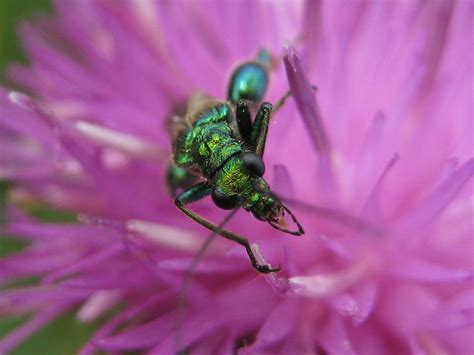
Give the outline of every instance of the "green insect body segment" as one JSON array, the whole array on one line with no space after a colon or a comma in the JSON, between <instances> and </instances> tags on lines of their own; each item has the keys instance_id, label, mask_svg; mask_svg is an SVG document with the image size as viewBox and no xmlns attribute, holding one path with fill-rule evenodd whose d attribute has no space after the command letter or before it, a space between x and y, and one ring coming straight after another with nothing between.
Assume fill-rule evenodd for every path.
<instances>
[{"instance_id":1,"label":"green insect body segment","mask_svg":"<svg viewBox=\"0 0 474 355\"><path fill-rule=\"evenodd\" d=\"M222 166L229 157L241 152L241 146L234 136L231 128L228 123L229 116L231 111L229 106L225 103L221 103L202 112L195 122L193 127L186 131L175 147L174 156L175 162L178 166L189 167L198 167L204 177L210 180L218 168Z\"/></svg>"},{"instance_id":2,"label":"green insect body segment","mask_svg":"<svg viewBox=\"0 0 474 355\"><path fill-rule=\"evenodd\" d=\"M248 173L240 156L236 155L228 159L225 165L215 173L213 180L215 187L215 189L224 195L229 196L236 192L234 191L239 191L239 196L243 202L242 207L247 210L252 211L250 210L258 209L263 216L271 212L270 210L271 204L271 197L261 193L260 191L270 188L263 178L255 177Z\"/></svg>"},{"instance_id":3,"label":"green insect body segment","mask_svg":"<svg viewBox=\"0 0 474 355\"><path fill-rule=\"evenodd\" d=\"M268 84L268 74L266 68L258 62L248 62L240 65L234 72L231 78L228 93L228 97L231 102L235 103L240 100L247 100L255 102L260 102L263 98L266 92Z\"/></svg>"}]
</instances>

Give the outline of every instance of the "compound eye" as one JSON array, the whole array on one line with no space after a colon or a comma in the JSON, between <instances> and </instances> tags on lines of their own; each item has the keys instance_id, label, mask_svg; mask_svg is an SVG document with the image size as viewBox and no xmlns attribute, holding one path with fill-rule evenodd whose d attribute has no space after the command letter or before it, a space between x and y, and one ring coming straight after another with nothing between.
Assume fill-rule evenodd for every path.
<instances>
[{"instance_id":1,"label":"compound eye","mask_svg":"<svg viewBox=\"0 0 474 355\"><path fill-rule=\"evenodd\" d=\"M239 199L237 195L226 195L216 190L213 190L211 194L212 199L217 206L222 209L228 210L236 208L239 202Z\"/></svg>"},{"instance_id":2,"label":"compound eye","mask_svg":"<svg viewBox=\"0 0 474 355\"><path fill-rule=\"evenodd\" d=\"M265 166L263 161L261 157L254 153L250 152L244 152L241 157L244 165L246 169L250 171L253 174L259 177L263 177L265 170Z\"/></svg>"}]
</instances>

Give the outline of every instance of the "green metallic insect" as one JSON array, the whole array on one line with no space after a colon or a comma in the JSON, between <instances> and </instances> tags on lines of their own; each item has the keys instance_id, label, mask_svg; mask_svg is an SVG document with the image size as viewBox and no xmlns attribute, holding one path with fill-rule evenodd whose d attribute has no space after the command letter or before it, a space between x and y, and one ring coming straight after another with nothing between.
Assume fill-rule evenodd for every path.
<instances>
[{"instance_id":1,"label":"green metallic insect","mask_svg":"<svg viewBox=\"0 0 474 355\"><path fill-rule=\"evenodd\" d=\"M273 106L267 102L260 103L267 89L269 78L268 72L269 58L268 52L261 50L256 61L244 62L235 69L231 77L228 89L228 101L219 101L198 92L191 96L186 104L186 108L172 117L168 123L173 145L173 162L169 167L167 179L170 190L175 193L180 187L185 190L175 197L175 205L186 215L209 230L244 246L254 268L261 273L275 272L280 270L258 262L247 239L243 237L221 228L189 209L187 205L210 195L215 204L220 208L228 210L241 207L250 212L259 220L266 221L273 227L283 232L295 235L304 235L304 230L292 213L270 189L269 185L263 178L265 166L262 160ZM285 213L289 214L297 230L289 230L284 219ZM287 94L275 105L275 111L280 107L289 94ZM255 118L252 122L251 111L256 108Z\"/></svg>"}]
</instances>

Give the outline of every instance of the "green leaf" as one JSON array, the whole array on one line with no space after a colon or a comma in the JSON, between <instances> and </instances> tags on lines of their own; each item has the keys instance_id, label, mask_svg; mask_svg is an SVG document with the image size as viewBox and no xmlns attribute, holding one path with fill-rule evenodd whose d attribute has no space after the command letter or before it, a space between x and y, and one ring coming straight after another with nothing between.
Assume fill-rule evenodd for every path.
<instances>
[{"instance_id":1,"label":"green leaf","mask_svg":"<svg viewBox=\"0 0 474 355\"><path fill-rule=\"evenodd\" d=\"M76 319L74 315L69 313L60 317L34 334L33 336L21 344L10 353L13 355L41 355L45 354L52 355L57 355L76 354L81 347L90 339L94 331L95 327L82 323ZM24 322L26 317L17 317L0 321L0 338L10 331Z\"/></svg>"},{"instance_id":2,"label":"green leaf","mask_svg":"<svg viewBox=\"0 0 474 355\"><path fill-rule=\"evenodd\" d=\"M52 11L50 1L46 0L0 0L0 77L3 77L3 74L8 62L15 61L25 61L25 57L22 51L21 45L16 32L17 26L21 20L32 17L39 12L45 13L51 13Z\"/></svg>"}]
</instances>

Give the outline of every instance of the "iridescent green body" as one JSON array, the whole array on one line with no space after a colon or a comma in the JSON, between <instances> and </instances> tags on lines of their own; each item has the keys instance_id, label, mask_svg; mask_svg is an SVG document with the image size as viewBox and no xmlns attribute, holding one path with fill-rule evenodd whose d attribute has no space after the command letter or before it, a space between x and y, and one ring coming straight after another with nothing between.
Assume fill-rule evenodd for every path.
<instances>
[{"instance_id":1,"label":"iridescent green body","mask_svg":"<svg viewBox=\"0 0 474 355\"><path fill-rule=\"evenodd\" d=\"M218 234L244 246L254 267L260 272L272 272L280 270L258 262L247 239L220 227L207 220L187 207L191 203L210 195L217 206L223 209L235 209L241 207L250 212L259 220L265 221L278 230L295 235L302 235L304 231L291 212L270 190L269 186L263 178L265 170L263 156L272 109L272 105L266 102L260 103L264 96L268 85L268 75L266 66L269 62L270 57L267 51L260 51L257 61L243 62L233 73L229 85L227 102L213 99L199 92L192 95L186 103L186 109L181 112L176 111L168 122L173 144L173 163L168 170L168 184L173 195L178 188L185 189L175 197L175 204L181 211L196 222ZM289 230L284 220L285 212L289 214L298 228L294 230ZM253 122L250 110L258 106ZM280 107L287 95L276 106Z\"/></svg>"},{"instance_id":2,"label":"iridescent green body","mask_svg":"<svg viewBox=\"0 0 474 355\"><path fill-rule=\"evenodd\" d=\"M229 103L224 102L216 103L211 100L204 99L202 105L211 107L203 109L197 114L192 114L188 120L194 124L183 131L177 138L173 146L174 161L177 166L187 168L207 179L213 187L225 196L240 196L243 202L242 207L248 210L258 210L264 215L269 212L265 202L268 198L262 195L262 191L268 192L268 185L263 178L255 176L246 169L242 161L241 154L245 149L244 144L236 127L235 114Z\"/></svg>"},{"instance_id":3,"label":"iridescent green body","mask_svg":"<svg viewBox=\"0 0 474 355\"><path fill-rule=\"evenodd\" d=\"M269 186L263 178L254 176L246 169L240 156L236 155L230 158L226 163L215 175L213 181L216 190L225 196L238 195L242 201L242 207L248 211L252 212L257 219L264 220L269 219L276 201L275 196L271 194Z\"/></svg>"},{"instance_id":4,"label":"iridescent green body","mask_svg":"<svg viewBox=\"0 0 474 355\"><path fill-rule=\"evenodd\" d=\"M268 77L267 72L264 66L257 62L249 62L241 65L235 70L231 78L231 83L229 86L228 96L230 101L235 102L241 99L257 102L261 101L266 91L268 84Z\"/></svg>"},{"instance_id":5,"label":"iridescent green body","mask_svg":"<svg viewBox=\"0 0 474 355\"><path fill-rule=\"evenodd\" d=\"M254 102L260 102L263 98L267 89L269 80L268 73L268 67L270 66L271 58L269 53L266 49L262 49L258 52L256 61L245 62L240 65L234 70L229 83L228 90L228 98L231 102L235 103L240 100L246 100Z\"/></svg>"},{"instance_id":6,"label":"iridescent green body","mask_svg":"<svg viewBox=\"0 0 474 355\"><path fill-rule=\"evenodd\" d=\"M270 54L265 50L260 50L255 61L244 62L235 69L231 77L228 88L228 96L229 102L216 101L200 93L193 95L189 101L186 114L175 122L173 142L174 163L179 167L187 169L196 175L204 177L217 191L226 196L237 196L241 198L242 207L253 212L258 219L266 219L271 211L272 197L268 195L269 187L262 177L256 176L246 169L239 155L250 147L245 147L245 143L236 121L236 103L242 100L257 103L263 99L268 86L268 73L267 68L270 61ZM260 135L266 136L265 120L259 111L249 138L256 143ZM169 186L177 187L182 179L169 179Z\"/></svg>"},{"instance_id":7,"label":"iridescent green body","mask_svg":"<svg viewBox=\"0 0 474 355\"><path fill-rule=\"evenodd\" d=\"M220 103L216 105L200 112L195 119L194 125L187 130L177 141L174 148L174 161L179 166L191 168L197 170L207 179L211 179L216 171L221 167L230 156L241 152L241 146L234 135L229 124L231 117L231 109L227 103Z\"/></svg>"},{"instance_id":8,"label":"iridescent green body","mask_svg":"<svg viewBox=\"0 0 474 355\"><path fill-rule=\"evenodd\" d=\"M214 101L199 92L189 99L186 110L181 104L176 110L177 115L171 123L171 134L173 141L174 162L177 166L171 164L168 170L167 177L168 185L173 194L178 188L191 186L193 181L197 180L197 175L202 175L209 179L228 157L242 150L242 138L236 128L234 108L234 104L240 100L246 100L257 103L263 99L268 85L268 73L267 69L270 64L270 53L262 48L258 53L256 61L244 62L234 70L228 88L228 95L229 103ZM252 132L252 140L257 140L256 134L260 133L262 126ZM261 125L262 119L256 123Z\"/></svg>"}]
</instances>

